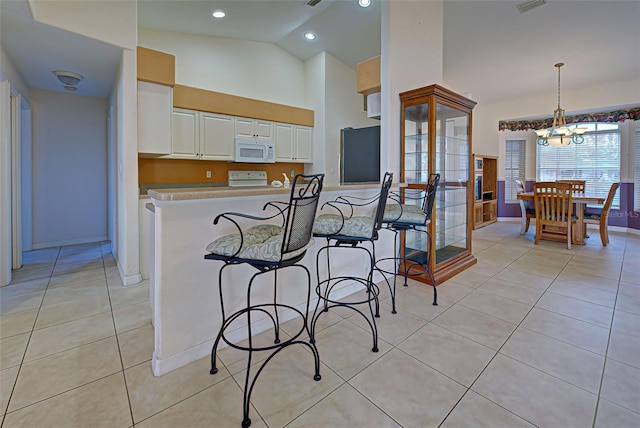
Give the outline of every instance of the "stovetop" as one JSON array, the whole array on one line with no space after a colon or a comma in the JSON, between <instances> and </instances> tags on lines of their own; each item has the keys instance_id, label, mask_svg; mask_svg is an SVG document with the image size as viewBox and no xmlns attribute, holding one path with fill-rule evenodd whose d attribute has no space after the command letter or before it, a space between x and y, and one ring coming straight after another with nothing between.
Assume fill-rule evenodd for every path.
<instances>
[{"instance_id":1,"label":"stovetop","mask_svg":"<svg viewBox=\"0 0 640 428\"><path fill-rule=\"evenodd\" d=\"M228 173L228 185L231 187L260 186L267 186L267 175L266 171L233 171L229 170Z\"/></svg>"}]
</instances>

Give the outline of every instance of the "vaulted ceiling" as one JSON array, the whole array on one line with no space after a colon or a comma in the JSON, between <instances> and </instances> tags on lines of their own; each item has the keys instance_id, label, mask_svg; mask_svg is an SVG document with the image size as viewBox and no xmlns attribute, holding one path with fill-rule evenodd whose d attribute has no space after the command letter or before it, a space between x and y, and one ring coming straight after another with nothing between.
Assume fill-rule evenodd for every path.
<instances>
[{"instance_id":1,"label":"vaulted ceiling","mask_svg":"<svg viewBox=\"0 0 640 428\"><path fill-rule=\"evenodd\" d=\"M640 2L608 0L588 1L548 0L541 6L523 14L515 7L520 1L506 0L444 0L444 83L458 92L469 92L479 103L490 103L542 93L554 93L556 85L556 62L565 62L562 72L562 89L583 88L608 82L637 79L640 75ZM358 62L380 54L381 1L375 0L369 8L360 8L355 0L322 0L314 7L305 5L305 0L161 1L139 0L139 27L269 42L277 45L304 61L324 49L354 69ZM1 39L5 51L30 86L50 90L63 90L50 71L61 68L80 72L86 76L77 93L107 97L111 87L119 59L120 49L32 21L26 0L14 0L1 2ZM213 9L224 9L228 15L221 21L210 18ZM310 43L302 38L302 32L312 29L318 36Z\"/></svg>"}]
</instances>

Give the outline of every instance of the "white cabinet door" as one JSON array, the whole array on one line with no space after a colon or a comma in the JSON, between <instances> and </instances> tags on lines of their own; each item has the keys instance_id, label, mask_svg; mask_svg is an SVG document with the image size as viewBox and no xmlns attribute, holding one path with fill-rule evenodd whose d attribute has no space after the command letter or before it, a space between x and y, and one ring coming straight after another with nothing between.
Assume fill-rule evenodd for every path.
<instances>
[{"instance_id":1,"label":"white cabinet door","mask_svg":"<svg viewBox=\"0 0 640 428\"><path fill-rule=\"evenodd\" d=\"M312 160L313 147L312 142L312 128L300 126L295 126L294 133L294 161L299 162L311 162Z\"/></svg>"},{"instance_id":2,"label":"white cabinet door","mask_svg":"<svg viewBox=\"0 0 640 428\"><path fill-rule=\"evenodd\" d=\"M293 158L293 125L281 123L275 123L274 127L275 129L275 158L276 162L290 162Z\"/></svg>"},{"instance_id":3,"label":"white cabinet door","mask_svg":"<svg viewBox=\"0 0 640 428\"><path fill-rule=\"evenodd\" d=\"M171 154L172 119L171 121L172 109L172 87L145 82L138 82L138 153L144 153L166 155Z\"/></svg>"},{"instance_id":4,"label":"white cabinet door","mask_svg":"<svg viewBox=\"0 0 640 428\"><path fill-rule=\"evenodd\" d=\"M235 156L234 149L234 118L230 116L202 112L200 115L200 158L207 160L224 160L233 161Z\"/></svg>"},{"instance_id":5,"label":"white cabinet door","mask_svg":"<svg viewBox=\"0 0 640 428\"><path fill-rule=\"evenodd\" d=\"M273 122L257 119L244 118L240 117L235 117L235 136L238 137L251 139L272 140L274 139L274 126Z\"/></svg>"},{"instance_id":6,"label":"white cabinet door","mask_svg":"<svg viewBox=\"0 0 640 428\"><path fill-rule=\"evenodd\" d=\"M235 117L235 136L243 138L250 138L248 139L254 138L254 119L243 118L239 117Z\"/></svg>"},{"instance_id":7,"label":"white cabinet door","mask_svg":"<svg viewBox=\"0 0 640 428\"><path fill-rule=\"evenodd\" d=\"M255 135L257 139L268 140L273 141L274 137L274 123L269 121L261 120L254 120L254 129Z\"/></svg>"},{"instance_id":8,"label":"white cabinet door","mask_svg":"<svg viewBox=\"0 0 640 428\"><path fill-rule=\"evenodd\" d=\"M199 158L199 129L198 125L199 117L197 111L182 109L174 109L172 116L172 144L171 155L166 157L172 158L195 159Z\"/></svg>"}]
</instances>

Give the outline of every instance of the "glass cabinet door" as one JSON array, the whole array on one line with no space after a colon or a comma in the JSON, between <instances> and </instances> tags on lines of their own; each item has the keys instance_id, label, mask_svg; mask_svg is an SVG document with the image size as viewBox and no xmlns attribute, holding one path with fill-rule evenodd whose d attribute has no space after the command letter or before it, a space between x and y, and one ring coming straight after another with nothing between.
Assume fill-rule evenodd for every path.
<instances>
[{"instance_id":1,"label":"glass cabinet door","mask_svg":"<svg viewBox=\"0 0 640 428\"><path fill-rule=\"evenodd\" d=\"M436 195L436 211L435 242L436 264L446 261L468 250L467 232L469 164L470 160L469 149L469 119L468 114L437 102L436 109L436 126L435 169L440 175L440 183Z\"/></svg>"},{"instance_id":2,"label":"glass cabinet door","mask_svg":"<svg viewBox=\"0 0 640 428\"><path fill-rule=\"evenodd\" d=\"M418 104L408 105L403 110L404 121L403 126L404 143L403 162L403 182L409 185L414 184L426 184L429 176L429 133L428 124L429 102L423 102ZM428 243L425 238L426 234L415 230L406 230L404 240L404 253L406 258L420 263L427 263L427 247ZM414 203L419 204L418 196L425 194L418 189L403 189L403 200L407 203ZM426 227L418 228L426 231Z\"/></svg>"},{"instance_id":3,"label":"glass cabinet door","mask_svg":"<svg viewBox=\"0 0 640 428\"><path fill-rule=\"evenodd\" d=\"M471 135L472 112L475 102L438 85L432 85L401 93L401 167L400 176L404 193L426 187L430 173L439 173L440 177L431 223L424 228L429 234L413 230L402 231L401 249L404 258L428 264L436 285L444 281L477 262L471 253L471 227L470 220L473 196L469 173L471 166ZM413 271L414 278L431 284L430 276ZM404 267L400 266L399 272L403 272Z\"/></svg>"},{"instance_id":4,"label":"glass cabinet door","mask_svg":"<svg viewBox=\"0 0 640 428\"><path fill-rule=\"evenodd\" d=\"M403 156L404 164L404 183L426 183L428 178L429 171L428 158L428 102L415 105L407 106L404 110L404 152Z\"/></svg>"}]
</instances>

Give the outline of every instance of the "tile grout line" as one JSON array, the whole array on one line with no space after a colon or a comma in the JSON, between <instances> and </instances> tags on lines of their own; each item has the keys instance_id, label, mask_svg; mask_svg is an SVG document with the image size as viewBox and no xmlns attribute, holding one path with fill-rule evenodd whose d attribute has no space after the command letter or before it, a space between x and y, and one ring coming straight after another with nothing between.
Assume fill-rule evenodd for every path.
<instances>
[{"instance_id":1,"label":"tile grout line","mask_svg":"<svg viewBox=\"0 0 640 428\"><path fill-rule=\"evenodd\" d=\"M100 251L102 255L103 271L109 302L112 323L114 330L114 335L115 337L119 355L121 368L120 372L122 376L125 388L127 398L127 402L129 409L132 427L135 426L135 422L132 407L129 389L126 377L124 371L124 364L122 356L122 350L120 345L118 333L115 321L115 317L113 313L113 307L111 297L111 291L109 287L108 282L106 271L106 267L104 263L104 254L102 254L102 245L100 245Z\"/></svg>"},{"instance_id":2,"label":"tile grout line","mask_svg":"<svg viewBox=\"0 0 640 428\"><path fill-rule=\"evenodd\" d=\"M9 413L9 409L14 392L17 385L19 376L22 369L33 333L35 331L35 327L46 293L49 287L49 284L53 275L53 271L60 255L61 247L58 247L58 252L54 264L54 268L52 269L52 273L49 277L46 288L39 305L38 310L34 319L33 324L29 333L29 337L21 360L18 366L18 370L16 374L15 380L8 398L6 408L4 409L2 423L0 424L0 428L2 428L6 419L6 415Z\"/></svg>"},{"instance_id":3,"label":"tile grout line","mask_svg":"<svg viewBox=\"0 0 640 428\"><path fill-rule=\"evenodd\" d=\"M464 397L472 388L477 381L482 375L500 352L504 346L526 318L553 283L568 264L574 255L573 254L565 264L562 270L558 273L540 296L527 312L522 319L516 326L516 327L508 336L489 361L471 383L465 392L454 406L452 407L443 420L438 426L442 426ZM532 422L504 407L476 391L472 391L475 393L521 419L535 426L536 424ZM521 256L522 257L529 253L529 251ZM509 358L507 355L501 354ZM544 373L542 370L536 369ZM519 362L518 360L514 360Z\"/></svg>"},{"instance_id":4,"label":"tile grout line","mask_svg":"<svg viewBox=\"0 0 640 428\"><path fill-rule=\"evenodd\" d=\"M613 325L616 313L616 308L618 299L618 295L620 287L620 283L622 276L622 271L623 263L620 269L618 280L618 286L616 292L612 314L609 329L609 333L607 339L607 344L605 349L604 362L602 367L599 387L597 395L596 406L595 406L593 419L592 428L595 428L601 396L602 388L604 380L606 370L608 353L611 340L611 336L613 331ZM625 250L623 254L626 254L627 241L625 239Z\"/></svg>"}]
</instances>

